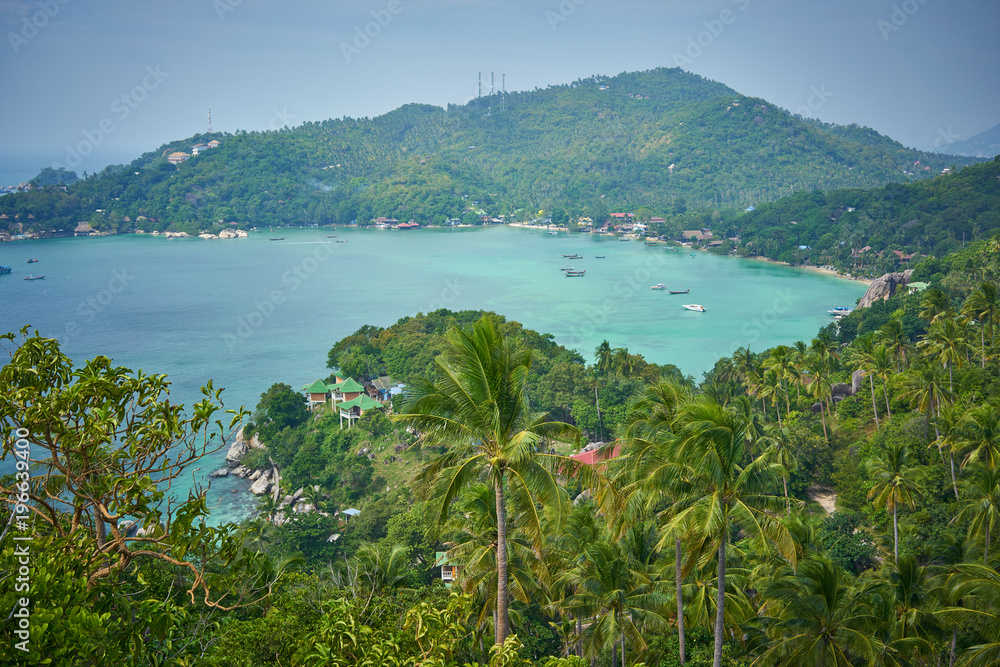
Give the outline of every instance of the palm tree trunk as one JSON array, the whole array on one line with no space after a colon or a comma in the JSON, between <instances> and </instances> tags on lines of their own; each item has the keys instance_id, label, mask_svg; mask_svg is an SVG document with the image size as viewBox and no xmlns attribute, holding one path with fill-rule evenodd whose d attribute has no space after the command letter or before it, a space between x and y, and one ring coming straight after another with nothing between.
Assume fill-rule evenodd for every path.
<instances>
[{"instance_id":1,"label":"palm tree trunk","mask_svg":"<svg viewBox=\"0 0 1000 667\"><path fill-rule=\"evenodd\" d=\"M495 482L497 522L497 571L498 575L497 594L496 644L502 645L507 637L509 631L508 610L508 568L506 544L507 538L507 528L502 475Z\"/></svg>"},{"instance_id":2,"label":"palm tree trunk","mask_svg":"<svg viewBox=\"0 0 1000 667\"><path fill-rule=\"evenodd\" d=\"M828 442L828 436L825 421L825 412L824 414L822 403L821 405L821 420L823 427L824 437Z\"/></svg>"},{"instance_id":3,"label":"palm tree trunk","mask_svg":"<svg viewBox=\"0 0 1000 667\"><path fill-rule=\"evenodd\" d=\"M680 538L675 535L675 582L677 602L677 622L679 642L679 658L681 666L685 664L685 641L684 618L684 607L682 589L682 581L683 579L681 561L682 551Z\"/></svg>"},{"instance_id":4,"label":"palm tree trunk","mask_svg":"<svg viewBox=\"0 0 1000 667\"><path fill-rule=\"evenodd\" d=\"M621 663L622 667L625 667L626 664L625 659L625 641L624 630L621 633Z\"/></svg>"},{"instance_id":5,"label":"palm tree trunk","mask_svg":"<svg viewBox=\"0 0 1000 667\"><path fill-rule=\"evenodd\" d=\"M889 401L885 384L883 385L883 389L887 410L887 415L889 420L891 420L891 410L889 406Z\"/></svg>"},{"instance_id":6,"label":"palm tree trunk","mask_svg":"<svg viewBox=\"0 0 1000 667\"><path fill-rule=\"evenodd\" d=\"M869 373L870 384L872 395L873 405L873 409L877 430L880 429L879 418L877 411L877 406L873 381L873 375Z\"/></svg>"},{"instance_id":7,"label":"palm tree trunk","mask_svg":"<svg viewBox=\"0 0 1000 667\"><path fill-rule=\"evenodd\" d=\"M612 659L611 667L617 667L618 644L617 640L613 643L611 655Z\"/></svg>"},{"instance_id":8,"label":"palm tree trunk","mask_svg":"<svg viewBox=\"0 0 1000 667\"><path fill-rule=\"evenodd\" d=\"M989 521L987 521L986 530L986 535L984 551L984 564L988 566L988 552L990 544L990 537L991 539Z\"/></svg>"},{"instance_id":9,"label":"palm tree trunk","mask_svg":"<svg viewBox=\"0 0 1000 667\"><path fill-rule=\"evenodd\" d=\"M957 485L955 473L954 456L954 452L950 450L950 458L951 476L953 484L954 493L957 501L959 499L959 493L957 489Z\"/></svg>"},{"instance_id":10,"label":"palm tree trunk","mask_svg":"<svg viewBox=\"0 0 1000 667\"><path fill-rule=\"evenodd\" d=\"M602 425L600 409L599 404L598 387L595 381L595 400L598 419L599 425L598 440L603 442L602 429Z\"/></svg>"},{"instance_id":11,"label":"palm tree trunk","mask_svg":"<svg viewBox=\"0 0 1000 667\"><path fill-rule=\"evenodd\" d=\"M782 479L784 491L784 495L786 502L786 515L790 516L790 504L787 485L787 476L783 474Z\"/></svg>"},{"instance_id":12,"label":"palm tree trunk","mask_svg":"<svg viewBox=\"0 0 1000 667\"><path fill-rule=\"evenodd\" d=\"M893 520L894 542L894 559L898 564L898 519L897 515L898 513L898 505L894 503L893 506Z\"/></svg>"},{"instance_id":13,"label":"palm tree trunk","mask_svg":"<svg viewBox=\"0 0 1000 667\"><path fill-rule=\"evenodd\" d=\"M949 667L954 667L955 657L956 653L957 637L957 626L953 628L952 639L950 648L950 652Z\"/></svg>"},{"instance_id":14,"label":"palm tree trunk","mask_svg":"<svg viewBox=\"0 0 1000 667\"><path fill-rule=\"evenodd\" d=\"M724 619L726 561L725 557L726 541L726 530L724 526L722 533L718 556L717 610L715 623L713 667L721 667L721 659L724 640Z\"/></svg>"}]
</instances>

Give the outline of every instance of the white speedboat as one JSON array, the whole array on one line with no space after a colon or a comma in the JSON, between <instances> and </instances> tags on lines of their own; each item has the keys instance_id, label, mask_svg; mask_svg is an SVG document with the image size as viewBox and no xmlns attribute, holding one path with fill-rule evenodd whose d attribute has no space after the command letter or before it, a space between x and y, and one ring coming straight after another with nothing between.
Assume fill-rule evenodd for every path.
<instances>
[{"instance_id":1,"label":"white speedboat","mask_svg":"<svg viewBox=\"0 0 1000 667\"><path fill-rule=\"evenodd\" d=\"M842 316L850 314L853 310L853 308L844 306L835 306L827 311L830 315L837 316Z\"/></svg>"},{"instance_id":2,"label":"white speedboat","mask_svg":"<svg viewBox=\"0 0 1000 667\"><path fill-rule=\"evenodd\" d=\"M667 288L665 284L659 283L660 284L653 285L652 284L651 289L656 290L666 290Z\"/></svg>"},{"instance_id":3,"label":"white speedboat","mask_svg":"<svg viewBox=\"0 0 1000 667\"><path fill-rule=\"evenodd\" d=\"M688 310L699 312L704 312L707 310L704 306L697 304L686 304L682 307Z\"/></svg>"}]
</instances>

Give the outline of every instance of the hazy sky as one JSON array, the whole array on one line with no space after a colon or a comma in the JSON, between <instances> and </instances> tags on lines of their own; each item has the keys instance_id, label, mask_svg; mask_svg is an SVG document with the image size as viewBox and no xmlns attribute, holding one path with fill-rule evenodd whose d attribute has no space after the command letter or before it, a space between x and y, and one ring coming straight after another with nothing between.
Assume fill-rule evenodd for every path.
<instances>
[{"instance_id":1,"label":"hazy sky","mask_svg":"<svg viewBox=\"0 0 1000 667\"><path fill-rule=\"evenodd\" d=\"M278 2L267 0L0 0L2 96L0 162L11 165L30 153L44 166L66 162L76 151L91 153L76 170L100 168L207 129L206 110L211 108L213 130L257 130L334 117L377 116L408 102L463 103L475 96L479 71L488 91L489 73L506 74L507 90L529 90L593 75L678 66L783 107L830 122L868 125L908 146L923 148L971 136L1000 122L1000 1L982 0L386 0Z\"/></svg>"}]
</instances>

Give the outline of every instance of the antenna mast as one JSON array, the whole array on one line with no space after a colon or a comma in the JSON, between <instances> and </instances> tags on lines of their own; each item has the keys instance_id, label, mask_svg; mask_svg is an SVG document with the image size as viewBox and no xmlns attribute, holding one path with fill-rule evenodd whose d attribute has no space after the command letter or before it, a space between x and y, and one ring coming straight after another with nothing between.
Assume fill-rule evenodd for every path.
<instances>
[{"instance_id":1,"label":"antenna mast","mask_svg":"<svg viewBox=\"0 0 1000 667\"><path fill-rule=\"evenodd\" d=\"M207 112L208 132L211 133L212 131L211 112L210 107Z\"/></svg>"},{"instance_id":2,"label":"antenna mast","mask_svg":"<svg viewBox=\"0 0 1000 667\"><path fill-rule=\"evenodd\" d=\"M482 88L482 74L483 73L479 72L479 77L478 88L477 99L481 98Z\"/></svg>"}]
</instances>

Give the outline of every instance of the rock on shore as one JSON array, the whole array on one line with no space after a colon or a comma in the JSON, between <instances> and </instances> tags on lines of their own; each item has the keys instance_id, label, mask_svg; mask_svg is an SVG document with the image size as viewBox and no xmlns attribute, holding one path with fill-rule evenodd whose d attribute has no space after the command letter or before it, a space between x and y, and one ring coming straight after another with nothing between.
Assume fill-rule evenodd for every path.
<instances>
[{"instance_id":1,"label":"rock on shore","mask_svg":"<svg viewBox=\"0 0 1000 667\"><path fill-rule=\"evenodd\" d=\"M913 269L908 269L902 272L897 272L887 273L873 281L869 286L865 294L858 303L858 308L870 307L874 302L880 300L885 301L895 294L898 287L904 287L910 280L912 275Z\"/></svg>"}]
</instances>

